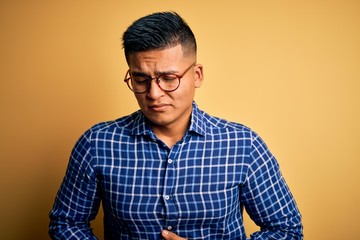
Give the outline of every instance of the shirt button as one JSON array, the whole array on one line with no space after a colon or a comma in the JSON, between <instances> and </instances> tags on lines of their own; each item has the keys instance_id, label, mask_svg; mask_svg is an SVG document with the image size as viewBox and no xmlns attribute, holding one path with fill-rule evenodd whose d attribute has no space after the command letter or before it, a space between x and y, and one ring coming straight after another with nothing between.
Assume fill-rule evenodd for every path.
<instances>
[{"instance_id":1,"label":"shirt button","mask_svg":"<svg viewBox=\"0 0 360 240\"><path fill-rule=\"evenodd\" d=\"M172 230L172 226L168 226L167 228L169 231Z\"/></svg>"},{"instance_id":2,"label":"shirt button","mask_svg":"<svg viewBox=\"0 0 360 240\"><path fill-rule=\"evenodd\" d=\"M170 164L174 161L172 159L168 159L168 163Z\"/></svg>"},{"instance_id":3,"label":"shirt button","mask_svg":"<svg viewBox=\"0 0 360 240\"><path fill-rule=\"evenodd\" d=\"M170 198L170 196L169 195L165 195L164 199L165 197L165 200L169 200Z\"/></svg>"}]
</instances>

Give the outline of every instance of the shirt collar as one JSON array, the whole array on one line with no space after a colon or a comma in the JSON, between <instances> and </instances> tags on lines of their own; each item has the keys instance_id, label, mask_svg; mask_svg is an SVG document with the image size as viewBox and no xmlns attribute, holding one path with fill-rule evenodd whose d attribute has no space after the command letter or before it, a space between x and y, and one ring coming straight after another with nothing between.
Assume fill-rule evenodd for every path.
<instances>
[{"instance_id":1,"label":"shirt collar","mask_svg":"<svg viewBox=\"0 0 360 240\"><path fill-rule=\"evenodd\" d=\"M142 110L139 110L135 113L135 117L130 132L131 135L150 135L152 131L151 130L149 122L145 116L141 111Z\"/></svg>"},{"instance_id":2,"label":"shirt collar","mask_svg":"<svg viewBox=\"0 0 360 240\"><path fill-rule=\"evenodd\" d=\"M135 118L133 122L132 129L130 130L130 134L133 135L150 135L150 136L154 134L151 129L149 120L147 119L143 113L140 110L135 113ZM192 105L192 111L190 127L189 127L188 131L196 133L200 135L205 135L205 125L206 127L204 120L203 112L200 110L195 102L193 102Z\"/></svg>"},{"instance_id":3,"label":"shirt collar","mask_svg":"<svg viewBox=\"0 0 360 240\"><path fill-rule=\"evenodd\" d=\"M205 129L206 125L205 124L204 113L200 110L195 102L192 103L193 107L192 112L191 121L189 129L189 132L194 132L200 135L205 135Z\"/></svg>"}]
</instances>

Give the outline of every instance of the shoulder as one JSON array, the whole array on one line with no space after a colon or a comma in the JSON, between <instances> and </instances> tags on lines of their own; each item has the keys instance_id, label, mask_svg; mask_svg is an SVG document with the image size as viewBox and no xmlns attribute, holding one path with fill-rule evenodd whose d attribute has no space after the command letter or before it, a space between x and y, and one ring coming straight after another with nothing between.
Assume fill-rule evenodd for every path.
<instances>
[{"instance_id":1,"label":"shoulder","mask_svg":"<svg viewBox=\"0 0 360 240\"><path fill-rule=\"evenodd\" d=\"M231 134L240 134L251 135L252 130L248 127L240 123L232 121L226 120L226 119L211 115L206 112L202 110L194 103L192 122L190 129L202 135L222 135L222 138L226 137L226 135Z\"/></svg>"},{"instance_id":2,"label":"shoulder","mask_svg":"<svg viewBox=\"0 0 360 240\"><path fill-rule=\"evenodd\" d=\"M241 123L236 122L227 120L219 117L213 116L210 115L204 112L203 113L204 119L209 130L213 130L231 132L236 132L243 133L252 134L253 132L251 128Z\"/></svg>"},{"instance_id":3,"label":"shoulder","mask_svg":"<svg viewBox=\"0 0 360 240\"><path fill-rule=\"evenodd\" d=\"M250 144L253 144L253 141L256 140L261 143L263 142L260 136L251 128L241 123L232 121L226 119L211 115L206 112L202 110L194 103L194 110L195 108L194 115L195 115L194 119L195 125L199 125L204 134L223 136L220 138L234 138L244 140L249 140Z\"/></svg>"},{"instance_id":4,"label":"shoulder","mask_svg":"<svg viewBox=\"0 0 360 240\"><path fill-rule=\"evenodd\" d=\"M139 111L138 111L128 115L124 116L114 120L111 120L98 123L89 128L83 135L85 137L89 139L98 139L105 136L103 135L126 134L133 128L133 124L135 120L139 117Z\"/></svg>"}]
</instances>

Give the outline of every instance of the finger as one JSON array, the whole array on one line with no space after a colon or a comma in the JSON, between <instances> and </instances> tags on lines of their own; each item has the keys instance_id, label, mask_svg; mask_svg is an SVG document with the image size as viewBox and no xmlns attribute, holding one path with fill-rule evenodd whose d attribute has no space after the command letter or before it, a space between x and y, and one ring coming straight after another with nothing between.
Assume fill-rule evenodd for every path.
<instances>
[{"instance_id":1,"label":"finger","mask_svg":"<svg viewBox=\"0 0 360 240\"><path fill-rule=\"evenodd\" d=\"M182 238L175 234L175 233L165 230L163 230L162 233L163 238L166 240L187 240L184 238Z\"/></svg>"}]
</instances>

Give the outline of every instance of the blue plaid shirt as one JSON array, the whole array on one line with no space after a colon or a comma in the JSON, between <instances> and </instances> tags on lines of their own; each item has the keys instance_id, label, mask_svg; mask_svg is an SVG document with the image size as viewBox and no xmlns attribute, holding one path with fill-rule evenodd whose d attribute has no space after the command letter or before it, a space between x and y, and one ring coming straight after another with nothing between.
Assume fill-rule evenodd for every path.
<instances>
[{"instance_id":1,"label":"blue plaid shirt","mask_svg":"<svg viewBox=\"0 0 360 240\"><path fill-rule=\"evenodd\" d=\"M73 150L65 177L57 195L55 203L50 215L50 234L53 239L96 239L88 223L96 217L101 200L104 208L104 231L105 239L161 239L160 233L162 229L168 229L185 238L192 239L246 239L242 213L243 206L256 224L261 227L261 231L251 234L251 239L302 239L302 231L301 216L292 195L281 174L277 161L257 134L245 126L210 116L199 109L194 102L190 127L182 139L170 149L155 136L143 114L139 111L114 121L98 124L86 132L79 140Z\"/></svg>"}]
</instances>

